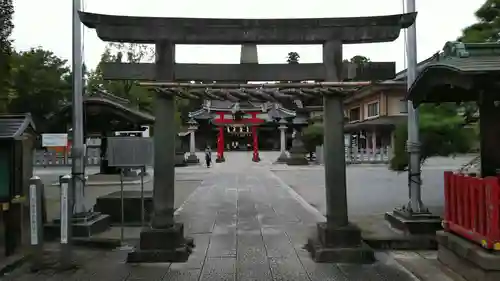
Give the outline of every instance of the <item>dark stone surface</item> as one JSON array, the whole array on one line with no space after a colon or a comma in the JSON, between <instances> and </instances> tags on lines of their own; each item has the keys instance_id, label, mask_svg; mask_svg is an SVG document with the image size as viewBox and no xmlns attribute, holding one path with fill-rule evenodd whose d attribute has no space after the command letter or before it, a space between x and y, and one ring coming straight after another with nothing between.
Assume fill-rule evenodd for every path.
<instances>
[{"instance_id":1,"label":"dark stone surface","mask_svg":"<svg viewBox=\"0 0 500 281\"><path fill-rule=\"evenodd\" d=\"M170 228L164 229L144 229L140 235L140 243L139 248L134 251L129 253L127 260L130 263L151 263L174 262L186 262L191 254L194 243L193 239L184 237L183 224L177 223Z\"/></svg>"},{"instance_id":2,"label":"dark stone surface","mask_svg":"<svg viewBox=\"0 0 500 281\"><path fill-rule=\"evenodd\" d=\"M111 224L121 224L121 191L117 191L106 195L98 197L95 204L94 209L102 213L110 215ZM140 191L123 191L124 201L124 221L125 225L141 225L141 196ZM144 212L145 222L149 222L153 213L152 191L144 191Z\"/></svg>"},{"instance_id":3,"label":"dark stone surface","mask_svg":"<svg viewBox=\"0 0 500 281\"><path fill-rule=\"evenodd\" d=\"M98 36L105 41L113 41L143 43L153 43L160 40L167 40L177 44L239 44L243 43L268 44L321 44L329 40L335 39L347 43L372 43L393 41L399 37L401 28L407 28L415 21L416 13L410 14L369 17L354 17L350 19L342 18L300 19L229 19L185 18L157 18L105 15L80 12L80 19L87 27L96 29ZM188 37L184 26L203 26L203 28L190 28Z\"/></svg>"},{"instance_id":4,"label":"dark stone surface","mask_svg":"<svg viewBox=\"0 0 500 281\"><path fill-rule=\"evenodd\" d=\"M171 228L163 229L152 229L154 228L142 229L140 236L140 250L169 250L186 245L187 242L184 236L184 228L182 223L175 223Z\"/></svg>"},{"instance_id":5,"label":"dark stone surface","mask_svg":"<svg viewBox=\"0 0 500 281\"><path fill-rule=\"evenodd\" d=\"M291 154L289 158L287 159L286 160L286 164L289 165L296 165L294 166L303 165L309 165L309 161L306 159L304 154Z\"/></svg>"},{"instance_id":6,"label":"dark stone surface","mask_svg":"<svg viewBox=\"0 0 500 281\"><path fill-rule=\"evenodd\" d=\"M97 215L93 215L91 220L86 221L82 222L72 223L72 233L73 237L87 238L92 236L103 232L109 229L111 220L109 215L97 213ZM55 221L44 225L44 236L46 240L51 241L60 238L60 225L58 220Z\"/></svg>"},{"instance_id":7,"label":"dark stone surface","mask_svg":"<svg viewBox=\"0 0 500 281\"><path fill-rule=\"evenodd\" d=\"M342 227L327 227L326 223L318 223L317 228L317 232L310 237L307 242L306 249L310 252L313 259L317 262L344 263L353 263L366 264L375 262L374 251L370 247L361 240L361 231L355 225L349 225Z\"/></svg>"},{"instance_id":8,"label":"dark stone surface","mask_svg":"<svg viewBox=\"0 0 500 281\"><path fill-rule=\"evenodd\" d=\"M312 257L314 261L321 263L341 263L364 264L369 264L375 262L374 251L369 246L363 243L358 247L336 247L338 248L330 247L326 247L321 244L317 239L311 238L308 242L307 247L310 252Z\"/></svg>"},{"instance_id":9,"label":"dark stone surface","mask_svg":"<svg viewBox=\"0 0 500 281\"><path fill-rule=\"evenodd\" d=\"M195 164L199 164L200 162L199 158L195 155L189 154L187 158L186 159L186 163L191 165Z\"/></svg>"},{"instance_id":10,"label":"dark stone surface","mask_svg":"<svg viewBox=\"0 0 500 281\"><path fill-rule=\"evenodd\" d=\"M433 234L437 231L442 229L442 219L438 216L434 216L431 214L422 215L411 217L407 216L403 213L396 210L392 212L387 212L385 215L385 219L389 222L391 226L406 233L413 234Z\"/></svg>"},{"instance_id":11,"label":"dark stone surface","mask_svg":"<svg viewBox=\"0 0 500 281\"><path fill-rule=\"evenodd\" d=\"M191 248L185 245L183 246L169 250L137 250L129 253L127 259L127 263L153 263L182 262L186 262L191 254Z\"/></svg>"},{"instance_id":12,"label":"dark stone surface","mask_svg":"<svg viewBox=\"0 0 500 281\"><path fill-rule=\"evenodd\" d=\"M340 227L329 227L327 223L318 223L317 228L318 238L322 245L329 247L357 247L361 245L361 230L357 226L350 224L346 226Z\"/></svg>"},{"instance_id":13,"label":"dark stone surface","mask_svg":"<svg viewBox=\"0 0 500 281\"><path fill-rule=\"evenodd\" d=\"M416 250L437 250L438 246L435 235L401 235L389 237L371 235L369 236L363 236L363 241L372 248L376 250L403 250L407 251Z\"/></svg>"},{"instance_id":14,"label":"dark stone surface","mask_svg":"<svg viewBox=\"0 0 500 281\"><path fill-rule=\"evenodd\" d=\"M289 158L286 154L282 153L283 154L279 154L281 155L276 159L275 164L283 164L287 163L288 158Z\"/></svg>"}]
</instances>

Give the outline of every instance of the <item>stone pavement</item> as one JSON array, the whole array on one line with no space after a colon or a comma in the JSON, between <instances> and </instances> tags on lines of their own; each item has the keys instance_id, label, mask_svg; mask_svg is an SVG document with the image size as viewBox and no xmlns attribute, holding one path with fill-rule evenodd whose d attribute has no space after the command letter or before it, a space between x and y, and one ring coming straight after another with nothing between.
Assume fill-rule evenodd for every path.
<instances>
[{"instance_id":1,"label":"stone pavement","mask_svg":"<svg viewBox=\"0 0 500 281\"><path fill-rule=\"evenodd\" d=\"M307 239L307 235L316 222L324 219L315 212L286 185L269 171L270 166L265 163L251 163L251 153L226 153L226 163L217 164L218 168L210 169L211 173L178 210L177 219L185 223L185 233L195 239L196 247L188 262L180 264L153 264L133 265L125 263L126 250L118 250L105 252L84 250L77 251L81 266L77 271L58 273L51 271L44 271L37 273L28 273L27 266L20 268L1 280L126 280L130 281L147 280L352 280L420 280L398 261L399 257L391 253L377 253L378 262L370 265L320 264L313 262L303 247ZM421 280L454 280L435 265L436 271L442 274ZM408 265L417 258L413 257L405 260Z\"/></svg>"}]
</instances>

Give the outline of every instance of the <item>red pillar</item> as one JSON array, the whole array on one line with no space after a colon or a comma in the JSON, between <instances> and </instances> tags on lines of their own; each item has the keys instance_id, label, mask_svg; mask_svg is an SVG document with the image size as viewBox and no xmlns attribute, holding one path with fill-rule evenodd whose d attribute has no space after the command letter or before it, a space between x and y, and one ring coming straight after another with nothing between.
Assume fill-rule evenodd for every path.
<instances>
[{"instance_id":1,"label":"red pillar","mask_svg":"<svg viewBox=\"0 0 500 281\"><path fill-rule=\"evenodd\" d=\"M257 126L252 126L253 147L253 154L252 161L255 162L259 162L260 160L258 148L258 141Z\"/></svg>"},{"instance_id":2,"label":"red pillar","mask_svg":"<svg viewBox=\"0 0 500 281\"><path fill-rule=\"evenodd\" d=\"M223 162L225 161L224 154L224 130L225 126L224 125L225 117L225 113L223 112L217 112L218 116L219 114L219 119L215 121L220 121L219 130L217 141L217 157L216 162L218 163Z\"/></svg>"},{"instance_id":3,"label":"red pillar","mask_svg":"<svg viewBox=\"0 0 500 281\"><path fill-rule=\"evenodd\" d=\"M222 125L220 126L219 127L219 131L217 141L217 157L216 162L220 163L225 161L224 154L224 126Z\"/></svg>"}]
</instances>

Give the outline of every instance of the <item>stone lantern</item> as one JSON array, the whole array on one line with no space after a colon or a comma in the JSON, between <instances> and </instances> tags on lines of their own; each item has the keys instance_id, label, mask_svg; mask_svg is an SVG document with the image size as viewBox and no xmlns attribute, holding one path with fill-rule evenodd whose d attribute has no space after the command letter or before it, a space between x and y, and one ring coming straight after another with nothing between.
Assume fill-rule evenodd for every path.
<instances>
[{"instance_id":1,"label":"stone lantern","mask_svg":"<svg viewBox=\"0 0 500 281\"><path fill-rule=\"evenodd\" d=\"M292 123L294 128L294 133L293 137L292 146L290 150L290 157L285 161L289 165L310 165L306 157L307 151L305 148L302 138L302 129L309 124L307 120L302 114L297 114L297 116L293 119ZM301 111L296 111L298 113Z\"/></svg>"},{"instance_id":2,"label":"stone lantern","mask_svg":"<svg viewBox=\"0 0 500 281\"><path fill-rule=\"evenodd\" d=\"M278 129L280 130L280 155L276 161L276 163L286 163L288 159L288 156L286 150L286 131L288 127L287 126L287 121L283 118L282 117L278 123L279 125Z\"/></svg>"},{"instance_id":3,"label":"stone lantern","mask_svg":"<svg viewBox=\"0 0 500 281\"><path fill-rule=\"evenodd\" d=\"M187 163L190 164L199 164L199 159L196 155L196 151L195 132L197 131L198 127L198 123L195 119L190 119L188 123L188 131L190 135L190 146L189 144L190 151L189 155L187 158Z\"/></svg>"}]
</instances>

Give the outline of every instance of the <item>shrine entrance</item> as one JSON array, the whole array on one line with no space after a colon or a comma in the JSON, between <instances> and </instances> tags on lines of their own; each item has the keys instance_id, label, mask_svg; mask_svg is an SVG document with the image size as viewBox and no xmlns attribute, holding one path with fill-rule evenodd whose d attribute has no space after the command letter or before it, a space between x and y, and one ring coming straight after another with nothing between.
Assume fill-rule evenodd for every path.
<instances>
[{"instance_id":1,"label":"shrine entrance","mask_svg":"<svg viewBox=\"0 0 500 281\"><path fill-rule=\"evenodd\" d=\"M227 137L227 141L226 148L227 150L236 151L246 151L251 150L252 142L252 135L250 127L246 125L242 124L235 124L226 126L225 133Z\"/></svg>"},{"instance_id":2,"label":"shrine entrance","mask_svg":"<svg viewBox=\"0 0 500 281\"><path fill-rule=\"evenodd\" d=\"M326 222L318 222L315 232L307 242L307 247L314 261L338 263L365 263L374 261L374 252L362 241L360 229L349 222L348 215L345 156L344 139L344 117L343 98L350 92L362 86L371 85L373 81L393 78L393 68L388 78L385 71L363 71L369 67L374 67L376 63L360 65L343 61L342 44L373 43L395 41L399 36L400 30L411 26L415 21L416 13L386 16L343 18L259 19L157 18L104 15L80 12L80 19L87 27L96 29L97 35L105 41L155 44L155 64L110 63L104 66L105 79L151 81L143 84L155 92L155 111L153 207L154 213L150 227L142 229L140 240L140 246L128 254L127 262L186 262L192 250L194 240L184 236L184 225L176 221L174 204L175 194L175 140L177 136L175 118L175 99L180 98L215 101L254 102L280 104L323 104L325 195L327 208ZM264 64L252 63L230 64L181 64L175 62L175 50L177 44L246 44L289 45L323 44L323 62L315 64ZM226 125L245 122L250 125L254 143L258 138L257 129L261 122L256 115L246 119L235 110L233 119L222 115L213 123L219 125L218 158L224 160L224 129ZM292 146L289 163L304 162L299 133ZM317 81L313 83L298 83L238 84L234 81ZM183 83L175 81L215 81L218 83ZM254 144L254 160L258 159L258 146ZM362 73L375 73L367 77ZM279 128L285 128L286 124L280 124Z\"/></svg>"},{"instance_id":3,"label":"shrine entrance","mask_svg":"<svg viewBox=\"0 0 500 281\"><path fill-rule=\"evenodd\" d=\"M248 115L241 111L236 111L229 115L225 112L217 112L218 117L213 120L214 125L218 125L217 150L217 155L216 162L218 163L225 162L224 151L237 143L239 149L242 145L252 149L253 153L252 157L252 161L256 162L260 161L258 145L258 126L266 121L265 120L257 117L258 112L250 112ZM225 136L226 132L232 136L226 147ZM251 143L248 138L251 136ZM239 142L241 139L242 143Z\"/></svg>"}]
</instances>

